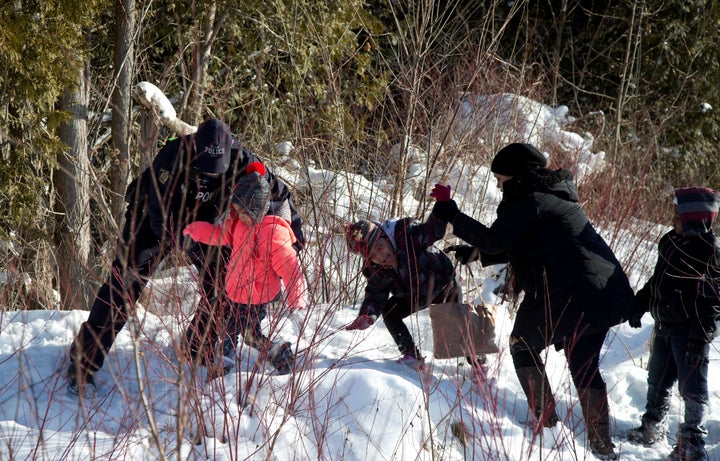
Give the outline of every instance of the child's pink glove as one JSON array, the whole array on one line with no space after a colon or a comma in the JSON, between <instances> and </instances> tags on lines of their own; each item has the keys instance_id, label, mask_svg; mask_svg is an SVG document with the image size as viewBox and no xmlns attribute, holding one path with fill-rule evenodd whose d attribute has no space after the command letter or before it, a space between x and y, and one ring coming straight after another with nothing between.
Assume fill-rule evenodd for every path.
<instances>
[{"instance_id":1,"label":"child's pink glove","mask_svg":"<svg viewBox=\"0 0 720 461\"><path fill-rule=\"evenodd\" d=\"M370 327L374 322L374 317L367 315L360 315L351 323L344 329L349 330L364 330Z\"/></svg>"},{"instance_id":2,"label":"child's pink glove","mask_svg":"<svg viewBox=\"0 0 720 461\"><path fill-rule=\"evenodd\" d=\"M197 240L198 231L201 224L198 222L192 222L185 227L183 231L183 235L186 236L190 236L193 240Z\"/></svg>"},{"instance_id":3,"label":"child's pink glove","mask_svg":"<svg viewBox=\"0 0 720 461\"><path fill-rule=\"evenodd\" d=\"M451 196L451 187L448 185L444 185L437 183L434 187L429 196L435 198L439 202L449 201Z\"/></svg>"}]
</instances>

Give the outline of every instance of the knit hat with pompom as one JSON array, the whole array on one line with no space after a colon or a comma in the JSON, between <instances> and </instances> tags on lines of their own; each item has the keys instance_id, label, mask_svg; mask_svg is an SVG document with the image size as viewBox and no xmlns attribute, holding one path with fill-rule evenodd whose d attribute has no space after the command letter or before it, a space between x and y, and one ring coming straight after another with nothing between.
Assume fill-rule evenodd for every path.
<instances>
[{"instance_id":1,"label":"knit hat with pompom","mask_svg":"<svg viewBox=\"0 0 720 461\"><path fill-rule=\"evenodd\" d=\"M266 171L264 165L260 162L251 162L246 169L246 175L239 179L235 187L232 199L232 202L236 204L250 216L255 223L259 223L268 212L270 204L270 186L265 177Z\"/></svg>"},{"instance_id":2,"label":"knit hat with pompom","mask_svg":"<svg viewBox=\"0 0 720 461\"><path fill-rule=\"evenodd\" d=\"M710 188L694 186L696 187L679 188L675 190L675 197L674 201L677 205L679 218L682 224L683 234L688 236L699 235L710 232L719 212L720 204L720 193Z\"/></svg>"}]
</instances>

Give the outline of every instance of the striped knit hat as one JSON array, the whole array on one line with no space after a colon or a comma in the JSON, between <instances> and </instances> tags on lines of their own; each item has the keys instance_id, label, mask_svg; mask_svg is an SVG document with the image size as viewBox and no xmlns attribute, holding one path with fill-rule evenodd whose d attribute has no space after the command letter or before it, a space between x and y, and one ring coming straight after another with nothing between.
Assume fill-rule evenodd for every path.
<instances>
[{"instance_id":1,"label":"striped knit hat","mask_svg":"<svg viewBox=\"0 0 720 461\"><path fill-rule=\"evenodd\" d=\"M366 256L372 244L382 233L379 223L373 221L363 220L347 226L345 230L347 244L350 252L354 253L358 253Z\"/></svg>"},{"instance_id":2,"label":"striped knit hat","mask_svg":"<svg viewBox=\"0 0 720 461\"><path fill-rule=\"evenodd\" d=\"M264 176L266 172L264 165L260 162L254 162L249 164L246 170L246 175L239 179L235 187L232 199L232 202L238 205L251 216L255 223L259 223L268 212L270 204L270 185Z\"/></svg>"},{"instance_id":3,"label":"striped knit hat","mask_svg":"<svg viewBox=\"0 0 720 461\"><path fill-rule=\"evenodd\" d=\"M701 187L689 187L675 189L675 200L683 230L683 235L690 236L697 236L711 231L713 223L717 217L720 206L720 193L709 188Z\"/></svg>"}]
</instances>

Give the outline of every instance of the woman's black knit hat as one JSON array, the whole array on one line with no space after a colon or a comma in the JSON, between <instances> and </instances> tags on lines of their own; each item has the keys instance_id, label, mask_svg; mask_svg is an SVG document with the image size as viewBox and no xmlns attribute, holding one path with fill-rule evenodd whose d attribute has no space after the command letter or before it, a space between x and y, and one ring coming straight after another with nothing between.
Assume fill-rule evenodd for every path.
<instances>
[{"instance_id":1,"label":"woman's black knit hat","mask_svg":"<svg viewBox=\"0 0 720 461\"><path fill-rule=\"evenodd\" d=\"M491 172L506 176L515 176L524 172L533 170L539 168L543 168L547 166L547 161L544 155L533 146L529 144L516 143L512 143L501 149L495 156L491 165Z\"/></svg>"}]
</instances>

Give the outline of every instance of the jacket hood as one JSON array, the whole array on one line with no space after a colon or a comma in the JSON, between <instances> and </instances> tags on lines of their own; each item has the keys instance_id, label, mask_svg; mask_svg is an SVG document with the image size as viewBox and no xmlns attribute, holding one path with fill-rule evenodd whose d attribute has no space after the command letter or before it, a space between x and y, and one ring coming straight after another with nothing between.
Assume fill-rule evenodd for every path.
<instances>
[{"instance_id":1,"label":"jacket hood","mask_svg":"<svg viewBox=\"0 0 720 461\"><path fill-rule=\"evenodd\" d=\"M397 247L395 231L396 225L400 219L391 219L382 222L378 227L389 240L391 243L394 250L397 251Z\"/></svg>"},{"instance_id":2,"label":"jacket hood","mask_svg":"<svg viewBox=\"0 0 720 461\"><path fill-rule=\"evenodd\" d=\"M573 177L570 171L561 169L555 170L551 170L544 168L539 168L514 177L505 182L503 188L503 200L529 194L536 192L546 193L554 195L561 199L572 202L579 202L579 197L573 181Z\"/></svg>"}]
</instances>

